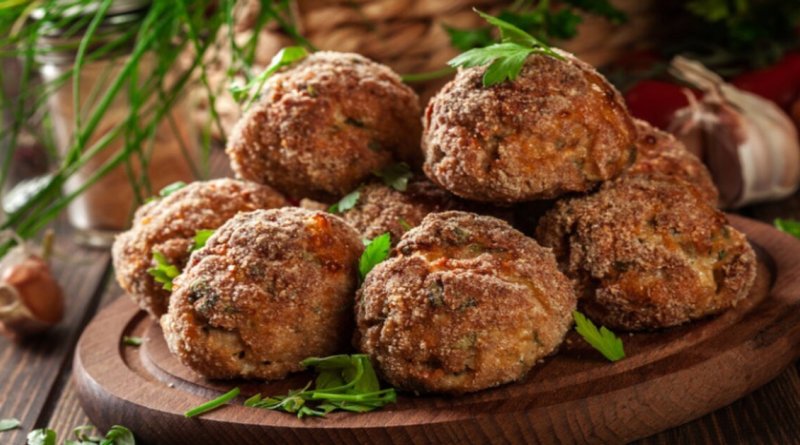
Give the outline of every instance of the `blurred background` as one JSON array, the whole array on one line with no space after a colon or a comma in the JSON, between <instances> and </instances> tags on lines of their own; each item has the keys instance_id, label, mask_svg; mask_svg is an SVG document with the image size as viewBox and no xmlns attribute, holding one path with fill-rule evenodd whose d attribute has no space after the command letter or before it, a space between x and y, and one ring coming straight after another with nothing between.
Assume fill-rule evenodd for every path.
<instances>
[{"instance_id":1,"label":"blurred background","mask_svg":"<svg viewBox=\"0 0 800 445\"><path fill-rule=\"evenodd\" d=\"M800 2L793 0L693 0L662 2L651 0L566 0L562 1L360 0L202 1L168 0L0 0L0 105L3 111L0 144L3 230L12 230L24 238L34 238L62 214L84 244L106 246L112 235L128 226L134 209L169 183L208 177L242 109L230 93L231 86L244 85L262 72L279 48L298 44L311 50L355 51L395 69L426 101L454 74L446 62L464 50L493 43L498 36L473 11L473 7L496 15L548 43L567 50L599 68L623 94L633 115L674 133L708 164L716 181L731 191L720 205L731 209L785 197L796 190L800 170L796 127L800 122L800 61L798 25ZM680 55L691 64L672 63ZM0 246L0 256L10 247L10 242Z\"/></svg>"}]
</instances>

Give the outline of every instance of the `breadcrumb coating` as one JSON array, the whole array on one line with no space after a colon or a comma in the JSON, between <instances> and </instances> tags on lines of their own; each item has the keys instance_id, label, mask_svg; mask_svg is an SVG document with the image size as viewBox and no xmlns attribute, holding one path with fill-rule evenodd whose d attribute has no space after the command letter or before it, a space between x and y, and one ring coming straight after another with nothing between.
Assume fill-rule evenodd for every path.
<instances>
[{"instance_id":1,"label":"breadcrumb coating","mask_svg":"<svg viewBox=\"0 0 800 445\"><path fill-rule=\"evenodd\" d=\"M653 329L677 325L723 311L747 296L756 274L756 257L744 235L729 225L724 214L713 207L697 189L665 176L630 176L605 184L596 194L560 201L542 220L537 230L537 238L541 244L552 248L564 272L574 280L581 300L581 306L590 318L609 327L630 330Z\"/></svg>"},{"instance_id":2,"label":"breadcrumb coating","mask_svg":"<svg viewBox=\"0 0 800 445\"><path fill-rule=\"evenodd\" d=\"M422 162L419 146L421 128L420 117L421 111L416 94L390 69L354 53L323 52L313 53L294 65L275 74L266 82L263 97L237 124L232 133L227 149L233 170L239 177L270 185L292 197L324 200L343 195L352 190L374 171L378 170L398 159L417 166Z\"/></svg>"},{"instance_id":3,"label":"breadcrumb coating","mask_svg":"<svg viewBox=\"0 0 800 445\"><path fill-rule=\"evenodd\" d=\"M197 230L215 229L239 212L281 207L289 204L278 192L266 186L230 179L217 179L208 181L192 183L168 196L143 205L135 214L131 229L117 236L112 249L112 257L117 280L121 287L145 310L156 319L166 312L171 292L163 289L163 285L156 282L147 270L156 265L153 260L153 252L159 252L171 263L182 269L188 260Z\"/></svg>"},{"instance_id":4,"label":"breadcrumb coating","mask_svg":"<svg viewBox=\"0 0 800 445\"><path fill-rule=\"evenodd\" d=\"M569 192L585 192L600 182L617 177L634 159L635 128L620 94L591 66L562 51L563 60L541 55L530 55L517 79L488 87L481 85L485 67L464 68L430 101L425 112L422 147L425 158L424 170L431 180L459 196L483 202L508 203L553 198Z\"/></svg>"},{"instance_id":5,"label":"breadcrumb coating","mask_svg":"<svg viewBox=\"0 0 800 445\"><path fill-rule=\"evenodd\" d=\"M168 312L160 321L169 347L182 363L207 378L227 379L234 378L281 379L291 372L302 370L300 361L310 356L324 356L336 353L348 342L353 323L353 305L357 282L357 265L363 246L357 232L339 218L331 214L290 207L279 209L241 213L219 228L204 247L193 254L185 270L174 282L175 288Z\"/></svg>"},{"instance_id":6,"label":"breadcrumb coating","mask_svg":"<svg viewBox=\"0 0 800 445\"><path fill-rule=\"evenodd\" d=\"M390 259L376 266L368 275L357 296L356 311L357 329L355 342L362 351L369 354L385 379L397 388L420 392L465 393L492 387L524 378L536 362L556 350L572 323L571 311L576 307L576 295L568 280L558 269L553 254L500 219L457 211L429 214L420 225L405 234Z\"/></svg>"}]
</instances>

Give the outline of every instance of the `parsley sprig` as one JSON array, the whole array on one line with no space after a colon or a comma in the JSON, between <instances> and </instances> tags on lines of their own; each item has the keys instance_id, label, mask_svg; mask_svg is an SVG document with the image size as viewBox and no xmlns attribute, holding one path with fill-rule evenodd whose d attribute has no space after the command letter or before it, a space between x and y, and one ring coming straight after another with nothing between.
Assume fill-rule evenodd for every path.
<instances>
[{"instance_id":1,"label":"parsley sprig","mask_svg":"<svg viewBox=\"0 0 800 445\"><path fill-rule=\"evenodd\" d=\"M498 84L506 80L516 80L530 54L540 54L559 59L564 58L541 41L517 27L505 21L474 9L477 13L489 23L499 29L501 34L501 42L481 48L475 48L465 52L449 61L448 64L453 67L471 67L488 65L482 79L484 87Z\"/></svg>"},{"instance_id":2,"label":"parsley sprig","mask_svg":"<svg viewBox=\"0 0 800 445\"><path fill-rule=\"evenodd\" d=\"M375 266L388 258L391 247L391 234L387 232L376 237L367 243L364 251L359 261L359 268L360 280L363 282L366 276Z\"/></svg>"},{"instance_id":3,"label":"parsley sprig","mask_svg":"<svg viewBox=\"0 0 800 445\"><path fill-rule=\"evenodd\" d=\"M339 410L361 413L371 411L396 401L396 391L392 388L382 389L368 356L363 354L348 355L344 354L320 358L309 358L301 362L305 367L313 367L318 374L314 382L310 382L303 389L291 391L285 396L277 396L263 397L258 393L246 401L244 406L282 411L296 414L298 418L309 416L324 416L332 411Z\"/></svg>"},{"instance_id":4,"label":"parsley sprig","mask_svg":"<svg viewBox=\"0 0 800 445\"><path fill-rule=\"evenodd\" d=\"M20 427L21 423L18 419L14 418L5 418L0 420L0 432L11 430L15 429Z\"/></svg>"},{"instance_id":5,"label":"parsley sprig","mask_svg":"<svg viewBox=\"0 0 800 445\"><path fill-rule=\"evenodd\" d=\"M615 335L612 331L603 326L598 330L594 323L576 309L573 314L576 325L575 329L590 345L600 352L610 361L617 361L625 357L622 340Z\"/></svg>"},{"instance_id":6,"label":"parsley sprig","mask_svg":"<svg viewBox=\"0 0 800 445\"><path fill-rule=\"evenodd\" d=\"M147 271L154 279L158 283L162 284L162 288L169 291L173 290L173 281L182 271L168 260L165 255L158 251L153 251L152 256L155 266L148 269ZM215 230L202 229L196 231L190 251L191 253L204 247L210 237L214 234Z\"/></svg>"},{"instance_id":7,"label":"parsley sprig","mask_svg":"<svg viewBox=\"0 0 800 445\"><path fill-rule=\"evenodd\" d=\"M330 206L328 210L329 213L342 213L353 208L357 204L360 197L360 188L357 189L341 198L338 202Z\"/></svg>"},{"instance_id":8,"label":"parsley sprig","mask_svg":"<svg viewBox=\"0 0 800 445\"><path fill-rule=\"evenodd\" d=\"M280 69L306 57L309 53L303 46L291 46L283 48L272 58L270 63L262 73L254 78L244 86L234 86L229 89L235 100L242 102L246 102L245 108L248 108L259 96L267 80Z\"/></svg>"},{"instance_id":9,"label":"parsley sprig","mask_svg":"<svg viewBox=\"0 0 800 445\"><path fill-rule=\"evenodd\" d=\"M800 221L789 219L776 218L773 223L775 227L781 231L791 235L797 238L800 238Z\"/></svg>"},{"instance_id":10,"label":"parsley sprig","mask_svg":"<svg viewBox=\"0 0 800 445\"><path fill-rule=\"evenodd\" d=\"M117 425L112 426L104 436L97 435L95 427L90 425L83 425L73 429L73 435L76 439L68 439L64 441L64 445L135 445L135 438L132 432L127 428L123 426ZM27 436L27 445L56 445L57 441L57 434L54 430L47 428L32 430Z\"/></svg>"},{"instance_id":11,"label":"parsley sprig","mask_svg":"<svg viewBox=\"0 0 800 445\"><path fill-rule=\"evenodd\" d=\"M390 187L398 191L402 192L406 191L409 179L413 177L413 173L408 164L402 162L400 163L391 164L377 171L373 172L373 174L382 180L386 186Z\"/></svg>"}]
</instances>

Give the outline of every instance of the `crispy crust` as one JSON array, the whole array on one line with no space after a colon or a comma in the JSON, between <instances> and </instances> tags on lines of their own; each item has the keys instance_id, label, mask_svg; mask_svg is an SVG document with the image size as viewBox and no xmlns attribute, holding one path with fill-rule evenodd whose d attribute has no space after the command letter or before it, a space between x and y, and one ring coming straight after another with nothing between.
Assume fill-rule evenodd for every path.
<instances>
[{"instance_id":1,"label":"crispy crust","mask_svg":"<svg viewBox=\"0 0 800 445\"><path fill-rule=\"evenodd\" d=\"M274 75L267 81L263 98L238 123L232 133L227 150L233 169L239 177L271 185L290 196L298 198L310 197L323 200L348 193L371 173L392 162L395 157L414 165L421 163L419 144L421 129L420 117L421 111L416 94L389 68L352 53L316 52L293 66Z\"/></svg>"},{"instance_id":2,"label":"crispy crust","mask_svg":"<svg viewBox=\"0 0 800 445\"><path fill-rule=\"evenodd\" d=\"M371 239L386 232L390 232L394 245L407 230L420 224L425 216L431 213L457 209L465 209L466 203L425 179L416 179L409 182L407 189L403 192L398 191L379 182L373 182L361 188L359 199L354 207L342 213L342 218L359 231L363 238Z\"/></svg>"},{"instance_id":3,"label":"crispy crust","mask_svg":"<svg viewBox=\"0 0 800 445\"><path fill-rule=\"evenodd\" d=\"M463 212L452 211L428 215L419 226L406 233L396 248L393 257L375 267L368 275L358 294L356 306L357 331L355 341L360 349L371 356L385 379L393 385L406 390L424 392L463 393L480 390L523 378L536 362L554 351L562 341L572 322L571 312L576 306L576 296L567 278L559 272L553 254L499 219Z\"/></svg>"},{"instance_id":4,"label":"crispy crust","mask_svg":"<svg viewBox=\"0 0 800 445\"><path fill-rule=\"evenodd\" d=\"M352 328L353 299L357 284L356 265L363 248L358 233L335 215L296 208L286 208L238 214L217 230L204 248L194 253L182 275L175 280L175 288L169 311L161 321L168 346L184 365L209 378L238 378L281 379L291 372L301 370L300 360L310 356L324 356L338 352L347 341Z\"/></svg>"},{"instance_id":5,"label":"crispy crust","mask_svg":"<svg viewBox=\"0 0 800 445\"><path fill-rule=\"evenodd\" d=\"M724 214L712 207L696 189L668 177L629 176L606 184L594 195L560 201L542 220L537 230L537 238L542 245L552 247L562 268L574 281L581 297L581 307L595 321L610 327L632 330L651 329L677 325L720 312L734 305L747 295L755 277L756 266L755 255L744 235L728 225Z\"/></svg>"},{"instance_id":6,"label":"crispy crust","mask_svg":"<svg viewBox=\"0 0 800 445\"><path fill-rule=\"evenodd\" d=\"M230 179L218 179L209 181L192 183L168 196L146 204L137 210L131 229L117 236L112 249L113 263L118 283L137 303L153 317L157 318L167 311L170 292L166 290L147 273L148 269L155 266L153 259L153 251L159 251L173 264L181 268L187 263L196 230L215 229L239 212L281 207L289 204L280 194L266 186Z\"/></svg>"},{"instance_id":7,"label":"crispy crust","mask_svg":"<svg viewBox=\"0 0 800 445\"><path fill-rule=\"evenodd\" d=\"M461 197L486 202L509 203L556 197L565 193L587 191L599 182L616 177L633 161L635 130L620 94L593 68L562 51L565 61L539 55L530 56L517 79L487 88L482 86L483 67L464 69L431 100L425 112L422 146L425 157L424 171L433 181Z\"/></svg>"},{"instance_id":8,"label":"crispy crust","mask_svg":"<svg viewBox=\"0 0 800 445\"><path fill-rule=\"evenodd\" d=\"M629 175L645 175L660 174L676 178L684 181L695 187L708 203L716 207L719 199L719 193L706 166L678 140L670 134L655 128L644 120L635 119L637 134L637 154L636 161L624 174Z\"/></svg>"}]
</instances>

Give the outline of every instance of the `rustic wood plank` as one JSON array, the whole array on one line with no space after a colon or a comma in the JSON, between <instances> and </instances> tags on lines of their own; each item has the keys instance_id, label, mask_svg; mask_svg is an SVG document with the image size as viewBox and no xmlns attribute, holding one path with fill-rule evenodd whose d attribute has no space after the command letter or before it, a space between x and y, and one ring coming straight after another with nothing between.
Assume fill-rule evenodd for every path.
<instances>
[{"instance_id":1,"label":"rustic wood plank","mask_svg":"<svg viewBox=\"0 0 800 445\"><path fill-rule=\"evenodd\" d=\"M64 292L66 302L64 319L58 326L43 335L16 344L0 338L0 417L16 417L22 421L22 429L1 433L0 442L9 444L24 443L28 431L46 425L50 406L54 403L59 384L70 360L79 335L90 319L105 283L111 256L104 250L94 250L79 248L66 237L62 237L57 241L53 262L53 270Z\"/></svg>"}]
</instances>

